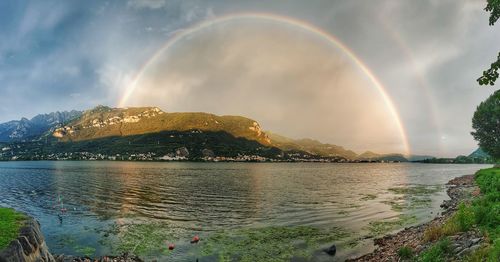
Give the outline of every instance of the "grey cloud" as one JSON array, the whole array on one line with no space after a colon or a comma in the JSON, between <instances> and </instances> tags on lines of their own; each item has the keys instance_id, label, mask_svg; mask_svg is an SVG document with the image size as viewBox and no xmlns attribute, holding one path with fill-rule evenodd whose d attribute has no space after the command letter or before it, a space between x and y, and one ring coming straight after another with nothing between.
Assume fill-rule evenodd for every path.
<instances>
[{"instance_id":1,"label":"grey cloud","mask_svg":"<svg viewBox=\"0 0 500 262\"><path fill-rule=\"evenodd\" d=\"M64 1L2 1L0 7L0 121L57 110L89 108L99 103L114 105L142 66L169 38L199 22L230 14L243 12L276 14L305 21L335 36L348 46L377 76L396 105L408 134L413 152L448 156L466 154L477 146L470 134L470 118L476 106L498 87L478 88L475 79L497 54L500 43L500 26L488 27L488 14L482 10L485 1L448 0L396 1L222 1L160 1L141 1L88 1L69 4ZM372 89L360 86L371 84L337 51L326 52L318 43L299 42L294 50L293 42L277 45L283 41L254 41L250 34L232 32L234 39L225 38L224 33L215 31L213 36L208 35L195 37L179 46L162 63L169 66L155 73L168 76L157 80L165 84L152 87L164 97L160 100L136 99L135 104L159 103L169 110L196 110L227 114L246 114L262 122L268 128L298 137L308 136L361 150L371 148L398 148L381 130L368 127L369 119L356 99L338 99L342 97L360 96L359 101L364 101ZM353 84L353 90L338 88L320 89L322 81L333 86ZM355 139L342 135L355 126L359 129ZM319 115L330 119L326 127L318 124ZM293 53L308 46L314 50L308 53ZM282 60L278 55L280 51L293 52ZM302 124L293 124L292 113ZM219 106L211 105L210 100L218 101ZM376 100L365 105L378 106ZM269 28L262 26L262 35ZM259 97L255 89L265 94ZM254 53L260 47L263 53ZM152 80L155 72L149 72ZM255 50L245 54L246 49ZM350 109L353 113L347 118Z\"/></svg>"}]
</instances>

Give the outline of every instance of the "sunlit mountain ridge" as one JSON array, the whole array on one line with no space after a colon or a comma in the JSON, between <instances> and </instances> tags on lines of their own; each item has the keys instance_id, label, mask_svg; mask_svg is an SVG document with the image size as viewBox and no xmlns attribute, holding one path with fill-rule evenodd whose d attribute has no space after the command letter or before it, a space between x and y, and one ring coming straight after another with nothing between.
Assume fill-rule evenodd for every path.
<instances>
[{"instance_id":1,"label":"sunlit mountain ridge","mask_svg":"<svg viewBox=\"0 0 500 262\"><path fill-rule=\"evenodd\" d=\"M432 156L407 156L395 153L381 154L369 151L359 154L344 147L307 138L301 139L294 139L269 131L263 131L259 123L255 120L241 116L219 116L214 114L199 112L165 112L156 107L113 108L105 106L98 106L90 110L82 111L59 112L38 115L30 120L25 118L0 124L0 141L8 150L9 144L16 143L18 148L27 147L26 151L33 155L42 155L39 149L43 147L51 153L87 152L111 155L119 155L124 153L135 154L145 154L152 151L156 155L177 155L180 148L185 148L187 153L196 158L218 156L256 155L274 158L280 158L287 154L299 157L312 158L316 157L352 161L400 162L417 161L433 158Z\"/></svg>"}]
</instances>

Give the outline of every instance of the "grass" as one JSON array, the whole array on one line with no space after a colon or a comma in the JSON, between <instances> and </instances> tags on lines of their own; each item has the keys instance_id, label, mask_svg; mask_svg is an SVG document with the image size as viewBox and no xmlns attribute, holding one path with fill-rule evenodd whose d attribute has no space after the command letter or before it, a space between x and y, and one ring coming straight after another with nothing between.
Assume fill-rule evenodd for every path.
<instances>
[{"instance_id":1,"label":"grass","mask_svg":"<svg viewBox=\"0 0 500 262\"><path fill-rule=\"evenodd\" d=\"M465 232L471 229L474 225L475 219L475 215L472 207L463 203L461 203L458 208L457 212L451 217L441 226L431 226L426 229L424 233L424 241L428 242L432 242L437 240L445 236L450 236L460 232Z\"/></svg>"},{"instance_id":2,"label":"grass","mask_svg":"<svg viewBox=\"0 0 500 262\"><path fill-rule=\"evenodd\" d=\"M23 225L24 220L25 222L25 216L19 213L12 209L8 208L4 208L0 207L0 250L1 250L8 246L10 242L16 238L19 234L19 230Z\"/></svg>"},{"instance_id":3,"label":"grass","mask_svg":"<svg viewBox=\"0 0 500 262\"><path fill-rule=\"evenodd\" d=\"M425 251L421 254L420 255L417 260L419 262L435 262L448 261L446 260L452 252L451 243L448 238L444 238L432 246L432 247Z\"/></svg>"},{"instance_id":4,"label":"grass","mask_svg":"<svg viewBox=\"0 0 500 262\"><path fill-rule=\"evenodd\" d=\"M479 228L486 237L487 241L483 246L464 258L464 261L500 261L500 168L482 169L476 173L476 183L479 187L482 195L475 199L469 204L461 203L456 213L451 217L441 226L428 227L424 233L424 240L430 242L440 240L429 249L429 250L421 254L418 261L444 261L447 250L445 246L447 240L446 237L461 232L465 232L470 230L475 227Z\"/></svg>"},{"instance_id":5,"label":"grass","mask_svg":"<svg viewBox=\"0 0 500 262\"><path fill-rule=\"evenodd\" d=\"M413 259L414 253L414 252L412 248L407 246L404 246L400 248L397 253L399 258L404 261Z\"/></svg>"}]
</instances>

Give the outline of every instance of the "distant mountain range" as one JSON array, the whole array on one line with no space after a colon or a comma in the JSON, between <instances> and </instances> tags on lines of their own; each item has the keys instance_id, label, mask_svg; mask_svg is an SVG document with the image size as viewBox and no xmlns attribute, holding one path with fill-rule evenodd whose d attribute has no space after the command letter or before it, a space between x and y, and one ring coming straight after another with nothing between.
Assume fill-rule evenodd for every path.
<instances>
[{"instance_id":1,"label":"distant mountain range","mask_svg":"<svg viewBox=\"0 0 500 262\"><path fill-rule=\"evenodd\" d=\"M432 158L419 161L419 162L430 163L442 163L449 164L447 163L467 164L471 163L484 164L494 164L495 160L489 155L480 148L479 148L467 156L461 155L454 158Z\"/></svg>"},{"instance_id":2,"label":"distant mountain range","mask_svg":"<svg viewBox=\"0 0 500 262\"><path fill-rule=\"evenodd\" d=\"M191 159L218 157L238 157L249 155L275 159L316 159L323 158L335 161L394 162L420 161L435 158L431 156L404 156L400 154L379 154L369 151L359 154L337 145L324 143L311 139L293 139L268 131L263 131L257 121L241 116L219 116L212 114L199 112L191 113L167 113L156 107L116 108L98 106L86 111L57 112L38 115L29 120L25 118L0 124L0 141L2 148L0 159L41 159L53 157L93 154L104 156L147 155L151 158L167 156L174 158L180 155L184 158ZM472 154L485 155L483 151L477 151Z\"/></svg>"},{"instance_id":3,"label":"distant mountain range","mask_svg":"<svg viewBox=\"0 0 500 262\"><path fill-rule=\"evenodd\" d=\"M8 142L28 140L36 139L55 128L57 126L70 121L81 116L83 112L74 110L74 111L55 112L47 114L41 114L36 116L31 119L22 118L21 120L15 120L0 124L0 142Z\"/></svg>"}]
</instances>

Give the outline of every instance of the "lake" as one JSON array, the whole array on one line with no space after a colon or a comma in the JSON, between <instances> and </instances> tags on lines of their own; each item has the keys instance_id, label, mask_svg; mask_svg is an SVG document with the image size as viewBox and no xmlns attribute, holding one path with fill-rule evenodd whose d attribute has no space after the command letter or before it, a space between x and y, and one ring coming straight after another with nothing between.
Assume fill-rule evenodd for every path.
<instances>
[{"instance_id":1,"label":"lake","mask_svg":"<svg viewBox=\"0 0 500 262\"><path fill-rule=\"evenodd\" d=\"M348 257L369 252L373 247L372 238L430 220L440 212L440 203L447 198L445 185L451 178L473 173L486 165L448 165L403 163L399 164L263 163L201 163L179 162L100 162L41 161L37 162L0 162L0 205L15 208L31 215L40 221L51 253L96 256L132 250L143 258L176 261L251 261L258 261L270 256L285 261L341 261ZM338 251L334 259L320 250L336 243ZM190 240L197 234L202 240L192 245ZM171 252L167 248L170 242L177 246Z\"/></svg>"}]
</instances>

